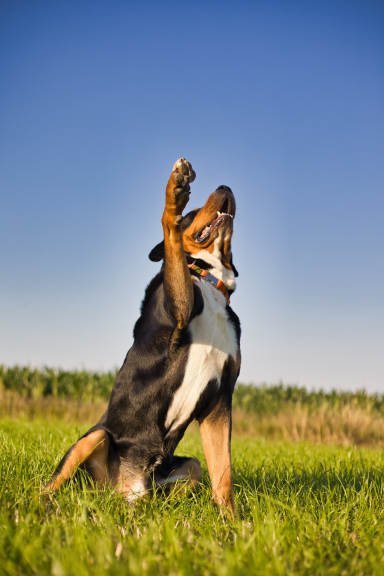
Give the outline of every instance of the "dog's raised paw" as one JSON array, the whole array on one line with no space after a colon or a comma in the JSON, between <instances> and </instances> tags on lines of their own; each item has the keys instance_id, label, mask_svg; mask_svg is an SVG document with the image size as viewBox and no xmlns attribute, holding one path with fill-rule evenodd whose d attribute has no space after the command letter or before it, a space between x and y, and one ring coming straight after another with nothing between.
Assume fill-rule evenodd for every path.
<instances>
[{"instance_id":1,"label":"dog's raised paw","mask_svg":"<svg viewBox=\"0 0 384 576\"><path fill-rule=\"evenodd\" d=\"M165 210L168 210L174 216L181 215L189 200L190 190L190 183L194 181L196 175L190 163L183 158L180 158L174 165L166 190L166 203Z\"/></svg>"},{"instance_id":2,"label":"dog's raised paw","mask_svg":"<svg viewBox=\"0 0 384 576\"><path fill-rule=\"evenodd\" d=\"M196 175L190 163L184 158L180 158L175 164L173 168L173 179L176 186L174 190L175 196L176 197L180 194L189 192L190 188L189 184L195 180Z\"/></svg>"}]
</instances>

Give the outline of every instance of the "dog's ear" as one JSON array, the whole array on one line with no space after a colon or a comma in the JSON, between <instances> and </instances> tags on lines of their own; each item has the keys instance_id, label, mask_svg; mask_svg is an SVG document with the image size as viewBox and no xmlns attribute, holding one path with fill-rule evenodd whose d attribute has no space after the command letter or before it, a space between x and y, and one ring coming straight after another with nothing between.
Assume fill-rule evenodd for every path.
<instances>
[{"instance_id":1,"label":"dog's ear","mask_svg":"<svg viewBox=\"0 0 384 576\"><path fill-rule=\"evenodd\" d=\"M234 276L237 277L239 276L237 275L239 275L237 270L233 263L232 254L231 257L230 264L232 269L234 273Z\"/></svg>"},{"instance_id":2,"label":"dog's ear","mask_svg":"<svg viewBox=\"0 0 384 576\"><path fill-rule=\"evenodd\" d=\"M153 248L149 255L149 259L154 262L159 262L159 261L164 259L165 257L164 240L157 245Z\"/></svg>"}]
</instances>

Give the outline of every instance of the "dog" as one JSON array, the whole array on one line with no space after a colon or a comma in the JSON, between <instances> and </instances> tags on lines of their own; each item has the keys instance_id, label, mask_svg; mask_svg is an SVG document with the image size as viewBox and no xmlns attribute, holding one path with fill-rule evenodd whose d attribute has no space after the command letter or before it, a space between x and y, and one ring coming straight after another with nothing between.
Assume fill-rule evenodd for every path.
<instances>
[{"instance_id":1,"label":"dog","mask_svg":"<svg viewBox=\"0 0 384 576\"><path fill-rule=\"evenodd\" d=\"M201 478L201 464L197 459L174 456L174 452L192 419L198 419L206 459L212 484L213 502L235 516L231 460L231 414L233 390L240 370L240 322L228 301L236 286L234 278L239 276L233 263L231 244L236 206L234 195L228 186L220 186L211 194L202 208L193 210L183 217L182 213L189 200L190 185L196 177L190 163L181 157L175 164L166 188L165 206L162 221L164 238L149 254L150 261L163 262L160 270L147 287L141 308L141 314L134 327L134 341L115 380L107 410L97 424L93 427L68 450L46 486L47 493L57 490L80 469L88 472L94 486L101 487L108 484L131 501L156 489L169 491L176 486L196 488Z\"/></svg>"}]
</instances>

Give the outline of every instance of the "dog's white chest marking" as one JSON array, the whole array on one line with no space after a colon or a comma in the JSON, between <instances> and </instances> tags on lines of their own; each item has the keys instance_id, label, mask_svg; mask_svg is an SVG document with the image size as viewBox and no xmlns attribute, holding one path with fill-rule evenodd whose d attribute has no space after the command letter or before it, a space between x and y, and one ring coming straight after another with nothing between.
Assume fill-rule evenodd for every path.
<instances>
[{"instance_id":1,"label":"dog's white chest marking","mask_svg":"<svg viewBox=\"0 0 384 576\"><path fill-rule=\"evenodd\" d=\"M220 386L223 367L225 362L229 356L236 358L238 348L235 329L233 325L229 320L226 313L226 300L222 293L207 281L203 279L198 279L204 300L204 307L203 312L192 320L189 325L192 341L183 381L175 395L168 411L165 425L171 431L189 419L203 391L210 380L217 379L218 390Z\"/></svg>"}]
</instances>

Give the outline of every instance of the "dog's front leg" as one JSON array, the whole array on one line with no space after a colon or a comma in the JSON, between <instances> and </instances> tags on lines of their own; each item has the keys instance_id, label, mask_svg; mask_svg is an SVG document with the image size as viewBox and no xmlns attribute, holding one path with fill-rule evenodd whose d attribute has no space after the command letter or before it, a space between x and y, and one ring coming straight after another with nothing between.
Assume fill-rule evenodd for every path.
<instances>
[{"instance_id":1,"label":"dog's front leg","mask_svg":"<svg viewBox=\"0 0 384 576\"><path fill-rule=\"evenodd\" d=\"M200 420L200 431L207 464L212 484L212 490L213 494L212 499L216 504L227 509L232 516L236 515L233 493L233 487L231 457L231 401L224 394L213 409L204 419Z\"/></svg>"},{"instance_id":2,"label":"dog's front leg","mask_svg":"<svg viewBox=\"0 0 384 576\"><path fill-rule=\"evenodd\" d=\"M189 162L182 158L177 161L167 185L165 207L162 219L164 238L165 259L164 278L164 288L169 311L176 321L179 330L186 326L193 308L194 300L192 283L182 243L182 231L181 227L182 213L189 200L190 184L195 178L195 174Z\"/></svg>"}]
</instances>

